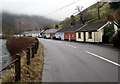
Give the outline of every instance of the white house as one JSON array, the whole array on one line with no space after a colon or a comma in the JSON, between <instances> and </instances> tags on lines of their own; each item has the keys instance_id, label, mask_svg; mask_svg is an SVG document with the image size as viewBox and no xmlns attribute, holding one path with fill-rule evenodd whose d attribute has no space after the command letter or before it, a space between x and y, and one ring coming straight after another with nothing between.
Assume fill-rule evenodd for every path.
<instances>
[{"instance_id":1,"label":"white house","mask_svg":"<svg viewBox=\"0 0 120 84\"><path fill-rule=\"evenodd\" d=\"M29 36L36 37L40 35L40 31L27 31L23 33L25 36Z\"/></svg>"},{"instance_id":2,"label":"white house","mask_svg":"<svg viewBox=\"0 0 120 84\"><path fill-rule=\"evenodd\" d=\"M112 24L111 23L110 21L106 22L101 22L95 23L87 24L77 30L76 35L76 41L87 42L102 42L103 41L104 29L108 24Z\"/></svg>"}]
</instances>

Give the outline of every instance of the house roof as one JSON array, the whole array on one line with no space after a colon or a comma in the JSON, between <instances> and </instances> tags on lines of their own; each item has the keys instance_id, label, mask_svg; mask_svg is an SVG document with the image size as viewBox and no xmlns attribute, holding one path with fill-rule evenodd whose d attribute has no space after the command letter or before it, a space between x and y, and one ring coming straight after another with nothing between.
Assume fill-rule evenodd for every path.
<instances>
[{"instance_id":1,"label":"house roof","mask_svg":"<svg viewBox=\"0 0 120 84\"><path fill-rule=\"evenodd\" d=\"M113 24L115 24L119 29L120 27L120 23L118 23L114 21L113 20Z\"/></svg>"},{"instance_id":2,"label":"house roof","mask_svg":"<svg viewBox=\"0 0 120 84\"><path fill-rule=\"evenodd\" d=\"M40 33L40 31L26 31L22 33L28 33L32 34L33 33Z\"/></svg>"},{"instance_id":3,"label":"house roof","mask_svg":"<svg viewBox=\"0 0 120 84\"><path fill-rule=\"evenodd\" d=\"M93 23L84 25L84 27L82 27L78 30L76 31L96 31L102 27L106 24L108 23L106 22L100 22L96 23Z\"/></svg>"},{"instance_id":4,"label":"house roof","mask_svg":"<svg viewBox=\"0 0 120 84\"><path fill-rule=\"evenodd\" d=\"M79 29L79 28L83 26L83 24L78 25L70 26L69 26L61 28L59 31L56 32L77 32L75 31Z\"/></svg>"},{"instance_id":5,"label":"house roof","mask_svg":"<svg viewBox=\"0 0 120 84\"><path fill-rule=\"evenodd\" d=\"M49 29L44 32L45 33L54 33L61 29L62 28L55 29L51 28L53 29Z\"/></svg>"},{"instance_id":6,"label":"house roof","mask_svg":"<svg viewBox=\"0 0 120 84\"><path fill-rule=\"evenodd\" d=\"M46 30L41 30L41 34L42 33Z\"/></svg>"}]
</instances>

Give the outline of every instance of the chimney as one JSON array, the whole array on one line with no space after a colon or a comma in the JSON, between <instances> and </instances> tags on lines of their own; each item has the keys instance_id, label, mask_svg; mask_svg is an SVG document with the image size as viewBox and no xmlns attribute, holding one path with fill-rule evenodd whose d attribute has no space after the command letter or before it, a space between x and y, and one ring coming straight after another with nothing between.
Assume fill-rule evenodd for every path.
<instances>
[{"instance_id":1,"label":"chimney","mask_svg":"<svg viewBox=\"0 0 120 84\"><path fill-rule=\"evenodd\" d=\"M107 19L109 19L107 20L113 22L114 20L114 16L112 15L108 15Z\"/></svg>"}]
</instances>

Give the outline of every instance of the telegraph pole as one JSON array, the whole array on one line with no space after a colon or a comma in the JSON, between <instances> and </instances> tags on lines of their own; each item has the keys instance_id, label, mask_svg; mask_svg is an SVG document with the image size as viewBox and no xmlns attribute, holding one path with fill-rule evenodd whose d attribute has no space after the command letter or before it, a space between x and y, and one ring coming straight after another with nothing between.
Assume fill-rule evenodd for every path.
<instances>
[{"instance_id":1,"label":"telegraph pole","mask_svg":"<svg viewBox=\"0 0 120 84\"><path fill-rule=\"evenodd\" d=\"M21 37L20 27L21 23L20 21L19 23L19 37Z\"/></svg>"}]
</instances>

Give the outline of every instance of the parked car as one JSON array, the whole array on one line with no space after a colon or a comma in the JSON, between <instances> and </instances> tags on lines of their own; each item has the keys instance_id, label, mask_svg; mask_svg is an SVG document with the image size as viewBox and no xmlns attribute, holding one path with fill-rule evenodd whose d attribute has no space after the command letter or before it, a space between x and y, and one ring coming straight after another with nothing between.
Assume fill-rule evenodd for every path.
<instances>
[{"instance_id":1,"label":"parked car","mask_svg":"<svg viewBox=\"0 0 120 84\"><path fill-rule=\"evenodd\" d=\"M56 40L56 37L55 36L51 39Z\"/></svg>"},{"instance_id":2,"label":"parked car","mask_svg":"<svg viewBox=\"0 0 120 84\"><path fill-rule=\"evenodd\" d=\"M60 35L57 39L56 37L57 40L61 40L61 39Z\"/></svg>"},{"instance_id":3,"label":"parked car","mask_svg":"<svg viewBox=\"0 0 120 84\"><path fill-rule=\"evenodd\" d=\"M54 36L53 39L54 40L61 40L61 39L60 35L59 37Z\"/></svg>"},{"instance_id":4,"label":"parked car","mask_svg":"<svg viewBox=\"0 0 120 84\"><path fill-rule=\"evenodd\" d=\"M48 37L45 36L42 38L46 39Z\"/></svg>"},{"instance_id":5,"label":"parked car","mask_svg":"<svg viewBox=\"0 0 120 84\"><path fill-rule=\"evenodd\" d=\"M44 38L40 35L38 35L38 38Z\"/></svg>"}]
</instances>

